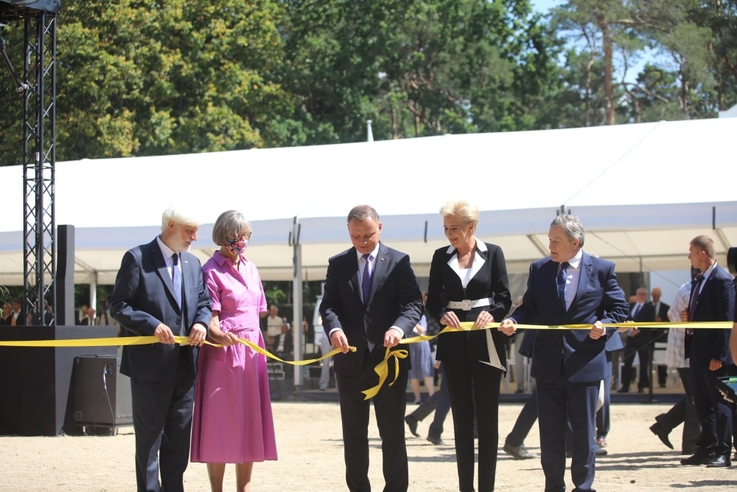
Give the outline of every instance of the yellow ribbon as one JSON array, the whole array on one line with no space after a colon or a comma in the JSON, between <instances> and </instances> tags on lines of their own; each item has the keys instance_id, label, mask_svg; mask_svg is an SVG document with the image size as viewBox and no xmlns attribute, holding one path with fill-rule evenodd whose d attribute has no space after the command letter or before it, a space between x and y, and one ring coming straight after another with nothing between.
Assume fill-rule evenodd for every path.
<instances>
[{"instance_id":1,"label":"yellow ribbon","mask_svg":"<svg viewBox=\"0 0 737 492\"><path fill-rule=\"evenodd\" d=\"M393 357L395 364L395 373L394 380L389 384L390 388L396 381L399 374L399 359L403 359L407 358L409 354L408 350L401 349L392 351L390 347L387 347L385 352L384 359L374 368L374 372L379 376L379 381L377 385L361 392L365 395L364 401L374 397L382 387L388 376L388 367L389 359Z\"/></svg>"},{"instance_id":2,"label":"yellow ribbon","mask_svg":"<svg viewBox=\"0 0 737 492\"><path fill-rule=\"evenodd\" d=\"M64 347L88 347L111 346L127 346L146 345L160 342L155 336L138 336L135 337L93 338L82 339L50 340L1 341L0 346L19 347L49 347L53 348ZM307 365L321 361L342 351L337 348L319 358L295 361L284 360L263 349L251 341L239 338L238 343L249 346L257 352L269 358L285 363L293 365ZM175 343L181 345L188 345L188 337L182 336L174 336ZM204 344L219 348L225 346L223 345L209 342L205 340ZM356 352L356 347L348 347L352 352Z\"/></svg>"},{"instance_id":3,"label":"yellow ribbon","mask_svg":"<svg viewBox=\"0 0 737 492\"><path fill-rule=\"evenodd\" d=\"M158 339L153 336L99 338L52 340L0 341L0 346L17 347L88 347L111 346L132 346L159 343ZM717 321L715 322L648 322L626 323L604 323L604 327L655 328L725 329L732 328L732 322ZM375 396L383 385L388 376L388 369L389 359L394 358L395 366L395 378L388 386L392 386L398 377L399 367L399 360L408 357L408 350L391 350L387 347L383 360L373 369L379 377L379 384L362 392L367 400ZM239 338L238 343L245 345L268 358L284 363L297 366L310 365L342 352L338 347L318 358L305 360L284 360L269 352L248 340ZM474 331L483 329L476 328L474 322L462 322L459 328L454 328L447 326L436 335L424 335L407 338L400 341L401 344L409 344L432 340L445 333ZM591 329L592 324L542 325L515 324L516 329L539 330L550 329L573 330L586 330ZM182 345L188 345L188 337L175 336L175 343ZM501 323L491 323L482 330L498 328ZM224 345L204 341L204 344L220 348ZM356 352L356 347L350 346L350 352Z\"/></svg>"},{"instance_id":4,"label":"yellow ribbon","mask_svg":"<svg viewBox=\"0 0 737 492\"><path fill-rule=\"evenodd\" d=\"M648 322L628 323L604 323L603 327L656 328L675 328L720 329L732 328L732 322L716 321L718 322ZM387 348L384 359L373 369L380 377L378 385L362 392L365 396L365 400L369 399L376 395L388 376L388 361L389 357L395 357L396 368L398 372L398 358L406 358L407 350L399 350L391 351ZM490 329L499 327L501 323L490 323L484 328L476 328L474 322L461 322L459 329L447 326L435 335L423 335L402 339L399 344L410 344L433 340L442 334L456 332L464 332ZM592 324L544 325L515 324L515 329L528 329L541 330L550 329L573 330L591 330ZM391 385L396 381L397 374L395 378ZM401 357L398 353L402 353Z\"/></svg>"}]
</instances>

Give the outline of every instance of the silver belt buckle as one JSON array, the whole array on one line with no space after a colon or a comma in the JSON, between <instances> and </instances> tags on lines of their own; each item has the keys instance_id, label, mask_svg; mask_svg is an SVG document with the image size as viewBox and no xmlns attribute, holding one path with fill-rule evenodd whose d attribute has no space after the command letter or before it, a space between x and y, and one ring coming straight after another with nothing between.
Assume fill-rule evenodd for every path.
<instances>
[{"instance_id":1,"label":"silver belt buckle","mask_svg":"<svg viewBox=\"0 0 737 492\"><path fill-rule=\"evenodd\" d=\"M460 309L464 310L465 311L470 311L473 307L473 303L471 300L465 299L461 301L460 302Z\"/></svg>"}]
</instances>

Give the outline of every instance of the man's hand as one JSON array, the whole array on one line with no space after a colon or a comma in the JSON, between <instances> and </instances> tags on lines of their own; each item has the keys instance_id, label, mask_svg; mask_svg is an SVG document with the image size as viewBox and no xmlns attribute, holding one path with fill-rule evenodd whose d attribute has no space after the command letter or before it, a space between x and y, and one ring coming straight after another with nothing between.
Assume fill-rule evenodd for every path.
<instances>
[{"instance_id":1,"label":"man's hand","mask_svg":"<svg viewBox=\"0 0 737 492\"><path fill-rule=\"evenodd\" d=\"M350 350L348 342L346 336L342 330L335 330L330 336L331 345L335 348L341 349L341 352L345 354Z\"/></svg>"},{"instance_id":2,"label":"man's hand","mask_svg":"<svg viewBox=\"0 0 737 492\"><path fill-rule=\"evenodd\" d=\"M682 322L687 322L689 321L688 316L689 314L687 309L683 309L680 314L680 318Z\"/></svg>"},{"instance_id":3,"label":"man's hand","mask_svg":"<svg viewBox=\"0 0 737 492\"><path fill-rule=\"evenodd\" d=\"M499 330L500 331L508 336L512 336L516 330L516 323L512 318L507 318L500 323Z\"/></svg>"},{"instance_id":4,"label":"man's hand","mask_svg":"<svg viewBox=\"0 0 737 492\"><path fill-rule=\"evenodd\" d=\"M401 340L403 335L397 329L391 328L384 334L384 347L394 347L399 344Z\"/></svg>"},{"instance_id":5,"label":"man's hand","mask_svg":"<svg viewBox=\"0 0 737 492\"><path fill-rule=\"evenodd\" d=\"M205 341L207 334L207 329L202 325L197 323L192 326L190 334L188 338L188 343L190 346L194 346L201 347Z\"/></svg>"},{"instance_id":6,"label":"man's hand","mask_svg":"<svg viewBox=\"0 0 737 492\"><path fill-rule=\"evenodd\" d=\"M160 323L154 331L154 335L160 343L165 344L174 344L175 342L174 335L170 328L167 325Z\"/></svg>"},{"instance_id":7,"label":"man's hand","mask_svg":"<svg viewBox=\"0 0 737 492\"><path fill-rule=\"evenodd\" d=\"M712 371L716 371L722 368L723 363L719 360L712 359L710 360L709 369Z\"/></svg>"},{"instance_id":8,"label":"man's hand","mask_svg":"<svg viewBox=\"0 0 737 492\"><path fill-rule=\"evenodd\" d=\"M606 334L606 329L601 321L597 321L591 328L589 333L589 337L594 340L597 340Z\"/></svg>"}]
</instances>

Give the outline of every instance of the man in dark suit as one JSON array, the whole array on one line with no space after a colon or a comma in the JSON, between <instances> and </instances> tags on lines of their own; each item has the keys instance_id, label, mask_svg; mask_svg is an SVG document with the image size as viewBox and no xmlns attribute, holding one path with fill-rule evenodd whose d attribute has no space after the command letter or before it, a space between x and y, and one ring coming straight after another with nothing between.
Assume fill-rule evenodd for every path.
<instances>
[{"instance_id":1,"label":"man in dark suit","mask_svg":"<svg viewBox=\"0 0 737 492\"><path fill-rule=\"evenodd\" d=\"M124 255L110 302L111 316L122 325L121 336L155 336L160 343L123 347L121 372L131 378L132 409L136 443L136 478L138 492L160 491L173 492L183 490L183 476L189 460L190 437L198 348L204 342L211 317L209 293L204 283L199 260L188 252L191 243L197 239L198 223L175 208L168 208L162 216L162 233L150 243L131 249ZM176 345L174 336L188 336L188 345ZM159 467L162 480L159 484Z\"/></svg>"},{"instance_id":2,"label":"man in dark suit","mask_svg":"<svg viewBox=\"0 0 737 492\"><path fill-rule=\"evenodd\" d=\"M514 334L516 323L546 325L579 324L592 325L588 330L541 329L537 331L533 345L531 375L537 382L541 452L541 461L546 481L545 490L549 492L561 492L565 490L566 440L566 421L568 416L573 433L571 469L575 492L592 491L596 455L595 434L595 417L600 383L607 375L606 341L617 329L605 328L602 324L625 321L629 307L617 282L613 263L585 253L582 249L585 237L583 226L577 217L561 214L552 222L549 232L550 256L531 264L526 292L522 303L510 318L504 319L499 329L508 335Z\"/></svg>"},{"instance_id":3,"label":"man in dark suit","mask_svg":"<svg viewBox=\"0 0 737 492\"><path fill-rule=\"evenodd\" d=\"M378 384L378 378L373 368L382 361L386 350L396 346L405 335L410 335L420 319L424 309L420 291L408 255L389 248L380 242L381 223L375 210L366 204L352 208L348 216L348 231L353 247L333 257L329 261L323 299L320 308L324 328L333 346L341 349L343 353L335 356L334 363L340 402L346 469L346 481L350 492L367 492L371 490L368 475L369 458L368 429L370 401L364 399L362 392ZM373 398L377 423L382 440L383 468L386 492L406 491L408 487L408 468L403 421L406 405L407 374L409 358L400 360L398 374L390 363L387 382ZM349 352L349 346L356 346L356 353Z\"/></svg>"},{"instance_id":4,"label":"man in dark suit","mask_svg":"<svg viewBox=\"0 0 737 492\"><path fill-rule=\"evenodd\" d=\"M628 329L624 355L624 363L622 371L622 386L617 392L622 393L628 393L632 375L632 367L635 354L639 357L638 393L642 393L649 386L650 362L650 356L652 348L652 329L642 329L636 328ZM636 302L629 305L629 312L627 320L634 323L641 322L654 322L656 313L653 304L647 302L647 288L639 287L636 293Z\"/></svg>"},{"instance_id":5,"label":"man in dark suit","mask_svg":"<svg viewBox=\"0 0 737 492\"><path fill-rule=\"evenodd\" d=\"M705 464L709 467L731 467L730 451L732 443L732 407L722 396L716 386L717 378L727 375L728 368L733 362L729 349L729 331L722 329L708 329L698 328L697 321L733 321L735 312L735 290L731 276L716 263L713 240L704 235L695 237L690 243L689 256L692 266L704 273L694 278L688 309L681 312L681 320L695 322L695 327L686 337L687 355L690 359L690 370L692 375L694 403L701 427L696 453L680 462L684 465L698 465Z\"/></svg>"}]
</instances>

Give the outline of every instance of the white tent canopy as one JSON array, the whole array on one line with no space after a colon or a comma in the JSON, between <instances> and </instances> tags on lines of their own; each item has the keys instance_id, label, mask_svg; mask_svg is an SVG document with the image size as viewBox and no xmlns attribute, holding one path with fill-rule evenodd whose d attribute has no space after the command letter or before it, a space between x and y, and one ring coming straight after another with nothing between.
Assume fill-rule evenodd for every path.
<instances>
[{"instance_id":1,"label":"white tent canopy","mask_svg":"<svg viewBox=\"0 0 737 492\"><path fill-rule=\"evenodd\" d=\"M687 268L688 241L700 233L713 237L722 261L729 246L737 245L737 193L734 188L736 155L730 143L737 133L737 119L715 119L545 131L459 135L321 146L251 150L166 156L71 161L56 163L56 223L76 226L75 281L112 284L124 251L152 239L159 232L161 212L173 202L195 204L204 222L192 251L205 261L215 249L210 237L212 223L223 210L239 209L251 219L254 235L247 252L265 280L294 279L292 230L299 230L302 280L323 280L328 258L350 245L344 220L352 205L369 202L383 217L382 241L410 254L418 276L427 276L432 250L446 244L438 209L450 199L469 199L482 211L477 236L502 246L511 272L526 272L529 262L547 255L547 226L561 208L580 216L587 230L585 249L616 262L618 272ZM3 189L0 222L0 286L23 283L23 173L21 165L0 168Z\"/></svg>"}]
</instances>

